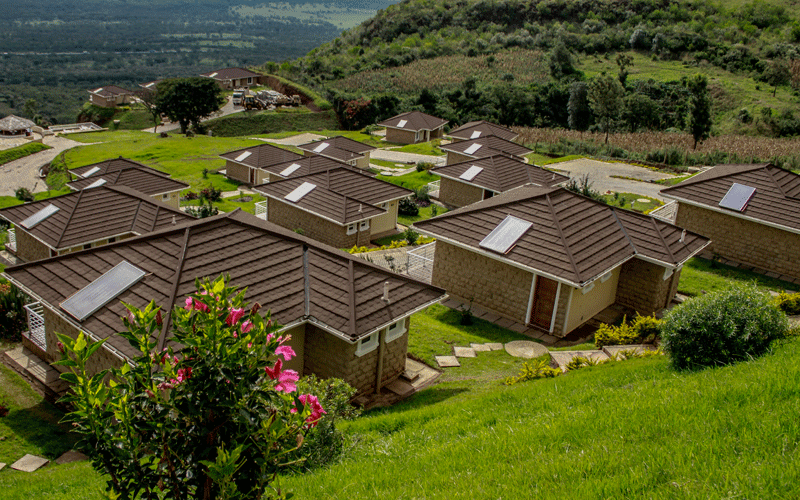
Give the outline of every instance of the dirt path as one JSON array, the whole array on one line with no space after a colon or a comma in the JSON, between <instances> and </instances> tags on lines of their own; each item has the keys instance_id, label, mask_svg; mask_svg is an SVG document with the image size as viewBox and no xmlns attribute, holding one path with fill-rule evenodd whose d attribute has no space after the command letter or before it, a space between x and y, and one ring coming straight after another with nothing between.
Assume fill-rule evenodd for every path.
<instances>
[{"instance_id":1,"label":"dirt path","mask_svg":"<svg viewBox=\"0 0 800 500\"><path fill-rule=\"evenodd\" d=\"M47 187L43 179L38 176L39 168L53 160L57 155L66 150L77 146L88 145L84 143L74 141L60 136L46 136L43 140L44 144L53 148L18 159L0 166L0 196L14 196L16 188L25 187L32 192L40 192L47 191Z\"/></svg>"}]
</instances>

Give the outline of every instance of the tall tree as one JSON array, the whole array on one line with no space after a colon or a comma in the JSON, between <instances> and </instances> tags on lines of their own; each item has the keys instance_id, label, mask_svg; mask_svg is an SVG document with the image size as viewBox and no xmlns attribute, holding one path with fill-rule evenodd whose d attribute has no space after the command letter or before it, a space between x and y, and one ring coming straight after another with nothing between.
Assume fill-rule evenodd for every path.
<instances>
[{"instance_id":1,"label":"tall tree","mask_svg":"<svg viewBox=\"0 0 800 500\"><path fill-rule=\"evenodd\" d=\"M766 69L762 75L762 79L770 85L773 86L773 97L776 95L777 87L783 85L789 84L792 80L792 71L787 61L780 59L769 62Z\"/></svg>"},{"instance_id":2,"label":"tall tree","mask_svg":"<svg viewBox=\"0 0 800 500\"><path fill-rule=\"evenodd\" d=\"M688 120L690 129L694 139L694 144L693 149L696 149L698 143L703 141L709 137L712 123L711 116L711 99L709 94L707 77L701 74L697 74L690 78L684 77L683 82L691 94L689 101L689 115Z\"/></svg>"},{"instance_id":3,"label":"tall tree","mask_svg":"<svg viewBox=\"0 0 800 500\"><path fill-rule=\"evenodd\" d=\"M570 128L574 130L585 131L591 123L592 119L592 114L590 106L588 92L589 86L584 82L573 82L570 86L569 90L568 113L568 123Z\"/></svg>"},{"instance_id":4,"label":"tall tree","mask_svg":"<svg viewBox=\"0 0 800 500\"><path fill-rule=\"evenodd\" d=\"M618 53L615 59L619 69L618 74L618 78L621 85L625 88L628 75L629 74L627 70L628 67L633 66L633 60L632 56L622 53Z\"/></svg>"},{"instance_id":5,"label":"tall tree","mask_svg":"<svg viewBox=\"0 0 800 500\"><path fill-rule=\"evenodd\" d=\"M591 107L595 115L601 122L606 133L605 143L608 143L609 130L613 120L617 119L624 108L624 90L617 80L605 74L602 74L592 80L589 86L588 94Z\"/></svg>"},{"instance_id":6,"label":"tall tree","mask_svg":"<svg viewBox=\"0 0 800 500\"><path fill-rule=\"evenodd\" d=\"M164 80L157 85L157 112L167 115L171 121L180 122L181 132L185 134L190 123L195 127L199 126L200 121L219 109L225 102L221 88L213 79L202 77L193 77L189 78L178 78Z\"/></svg>"},{"instance_id":7,"label":"tall tree","mask_svg":"<svg viewBox=\"0 0 800 500\"><path fill-rule=\"evenodd\" d=\"M549 58L549 64L551 75L555 79L559 80L576 72L574 65L573 57L569 50L563 41L559 38L551 51Z\"/></svg>"},{"instance_id":8,"label":"tall tree","mask_svg":"<svg viewBox=\"0 0 800 500\"><path fill-rule=\"evenodd\" d=\"M154 90L146 89L138 94L138 97L151 114L153 120L154 128L153 133L156 133L157 127L161 121L161 112L158 107L158 93L157 88Z\"/></svg>"}]
</instances>

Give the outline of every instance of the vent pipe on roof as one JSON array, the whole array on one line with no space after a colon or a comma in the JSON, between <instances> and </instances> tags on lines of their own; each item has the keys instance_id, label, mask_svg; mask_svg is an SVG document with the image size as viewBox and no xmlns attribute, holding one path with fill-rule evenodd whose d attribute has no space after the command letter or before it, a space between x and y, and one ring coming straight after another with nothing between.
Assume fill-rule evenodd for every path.
<instances>
[{"instance_id":1,"label":"vent pipe on roof","mask_svg":"<svg viewBox=\"0 0 800 500\"><path fill-rule=\"evenodd\" d=\"M176 217L177 216L173 215L172 220L172 225L176 225L177 221L176 222Z\"/></svg>"},{"instance_id":2,"label":"vent pipe on roof","mask_svg":"<svg viewBox=\"0 0 800 500\"><path fill-rule=\"evenodd\" d=\"M384 281L383 293L383 297L382 295L381 300L386 302L390 302L389 295L389 283L387 280L385 283Z\"/></svg>"},{"instance_id":3,"label":"vent pipe on roof","mask_svg":"<svg viewBox=\"0 0 800 500\"><path fill-rule=\"evenodd\" d=\"M361 204L359 204L359 213L362 213L363 211L363 205Z\"/></svg>"},{"instance_id":4,"label":"vent pipe on roof","mask_svg":"<svg viewBox=\"0 0 800 500\"><path fill-rule=\"evenodd\" d=\"M686 233L686 229L683 229L680 239L680 243L684 243L685 241Z\"/></svg>"}]
</instances>

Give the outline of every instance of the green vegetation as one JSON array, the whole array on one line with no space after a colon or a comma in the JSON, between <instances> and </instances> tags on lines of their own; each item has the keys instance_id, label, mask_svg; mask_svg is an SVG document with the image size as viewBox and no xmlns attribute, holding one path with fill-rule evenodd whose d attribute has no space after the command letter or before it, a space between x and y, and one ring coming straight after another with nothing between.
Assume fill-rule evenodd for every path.
<instances>
[{"instance_id":1,"label":"green vegetation","mask_svg":"<svg viewBox=\"0 0 800 500\"><path fill-rule=\"evenodd\" d=\"M439 147L441 140L437 139L428 142L406 145L394 150L397 151L407 153L437 156L444 156L445 154Z\"/></svg>"},{"instance_id":2,"label":"green vegetation","mask_svg":"<svg viewBox=\"0 0 800 500\"><path fill-rule=\"evenodd\" d=\"M44 150L51 149L51 147L43 144L34 142L11 148L0 151L0 165L2 165L10 162L30 155Z\"/></svg>"},{"instance_id":3,"label":"green vegetation","mask_svg":"<svg viewBox=\"0 0 800 500\"><path fill-rule=\"evenodd\" d=\"M754 282L761 291L780 291L785 290L800 291L800 286L742 269L729 266L702 258L696 257L687 262L682 268L678 291L683 294L693 296L724 290L729 288L731 284Z\"/></svg>"},{"instance_id":4,"label":"green vegetation","mask_svg":"<svg viewBox=\"0 0 800 500\"><path fill-rule=\"evenodd\" d=\"M281 92L288 95L292 95L298 92L311 99L314 107L321 111L325 111L331 109L331 103L326 100L315 91L310 88L277 75L267 74L268 77L276 79L281 85ZM265 68L275 67L274 63L268 63Z\"/></svg>"},{"instance_id":5,"label":"green vegetation","mask_svg":"<svg viewBox=\"0 0 800 500\"><path fill-rule=\"evenodd\" d=\"M432 174L428 172L412 172L399 176L392 176L378 175L377 178L408 189L414 190L440 179L439 175Z\"/></svg>"},{"instance_id":6,"label":"green vegetation","mask_svg":"<svg viewBox=\"0 0 800 500\"><path fill-rule=\"evenodd\" d=\"M633 193L624 192L608 195L602 195L601 197L604 202L611 206L613 206L644 213L663 205L663 202L657 199L646 196ZM638 200L649 200L644 202Z\"/></svg>"},{"instance_id":7,"label":"green vegetation","mask_svg":"<svg viewBox=\"0 0 800 500\"><path fill-rule=\"evenodd\" d=\"M53 190L36 193L34 195L36 201L59 196L73 191L68 188L60 190ZM0 196L0 208L5 208L22 204L23 202L12 196Z\"/></svg>"},{"instance_id":8,"label":"green vegetation","mask_svg":"<svg viewBox=\"0 0 800 500\"><path fill-rule=\"evenodd\" d=\"M234 201L243 197L237 194L223 199L217 202L213 202L213 206L217 208L221 212L231 212L239 208L246 212L253 214L255 213L255 204L265 200L266 198L257 194L245 194L244 196L252 199L249 201ZM182 203L182 206L200 206L200 199Z\"/></svg>"},{"instance_id":9,"label":"green vegetation","mask_svg":"<svg viewBox=\"0 0 800 500\"><path fill-rule=\"evenodd\" d=\"M224 137L251 136L286 131L314 131L338 128L338 122L335 115L332 111L313 113L303 109L280 109L275 111L240 112L203 122L204 127L212 132L213 136Z\"/></svg>"},{"instance_id":10,"label":"green vegetation","mask_svg":"<svg viewBox=\"0 0 800 500\"><path fill-rule=\"evenodd\" d=\"M445 208L432 203L428 206L422 207L419 208L419 213L414 216L398 215L398 223L407 226L409 226L417 222L428 219L434 216L433 213L434 207L436 207L437 215L441 215L449 211Z\"/></svg>"}]
</instances>

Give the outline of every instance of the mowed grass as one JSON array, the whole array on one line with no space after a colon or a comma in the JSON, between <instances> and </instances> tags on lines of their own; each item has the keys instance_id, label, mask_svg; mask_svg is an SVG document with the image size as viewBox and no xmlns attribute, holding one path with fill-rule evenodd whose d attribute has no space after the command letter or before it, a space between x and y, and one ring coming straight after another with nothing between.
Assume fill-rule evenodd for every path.
<instances>
[{"instance_id":1,"label":"mowed grass","mask_svg":"<svg viewBox=\"0 0 800 500\"><path fill-rule=\"evenodd\" d=\"M414 190L440 179L440 176L426 172L428 171L418 172L414 171L400 176L392 176L378 175L377 178L408 189Z\"/></svg>"},{"instance_id":2,"label":"mowed grass","mask_svg":"<svg viewBox=\"0 0 800 500\"><path fill-rule=\"evenodd\" d=\"M36 201L59 196L73 191L68 188L61 190L52 190L33 194ZM13 196L0 196L0 209L23 204L22 201Z\"/></svg>"},{"instance_id":3,"label":"mowed grass","mask_svg":"<svg viewBox=\"0 0 800 500\"><path fill-rule=\"evenodd\" d=\"M654 198L633 193L621 192L616 195L601 195L606 204L613 206L636 211L642 213L656 208L664 204L662 202ZM648 200L644 202L638 200Z\"/></svg>"},{"instance_id":4,"label":"mowed grass","mask_svg":"<svg viewBox=\"0 0 800 500\"><path fill-rule=\"evenodd\" d=\"M398 223L408 226L420 221L429 219L433 217L433 211L436 206L436 216L441 215L447 212L447 208L436 205L432 204L426 207L419 207L419 214L415 216L398 215Z\"/></svg>"},{"instance_id":5,"label":"mowed grass","mask_svg":"<svg viewBox=\"0 0 800 500\"><path fill-rule=\"evenodd\" d=\"M698 257L691 259L683 266L677 292L692 296L723 290L736 283L755 283L757 287L765 291L772 291L777 292L785 290L800 291L800 286L743 269L733 267Z\"/></svg>"}]
</instances>

